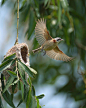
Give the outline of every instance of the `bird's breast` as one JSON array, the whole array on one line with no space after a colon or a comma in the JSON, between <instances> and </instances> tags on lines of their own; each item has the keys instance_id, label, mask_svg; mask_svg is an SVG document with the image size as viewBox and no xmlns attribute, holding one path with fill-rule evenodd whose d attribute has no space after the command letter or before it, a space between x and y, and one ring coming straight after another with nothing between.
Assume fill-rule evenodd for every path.
<instances>
[{"instance_id":1,"label":"bird's breast","mask_svg":"<svg viewBox=\"0 0 86 108\"><path fill-rule=\"evenodd\" d=\"M55 48L57 45L57 43L52 40L49 40L45 42L42 46L45 51L51 50Z\"/></svg>"}]
</instances>

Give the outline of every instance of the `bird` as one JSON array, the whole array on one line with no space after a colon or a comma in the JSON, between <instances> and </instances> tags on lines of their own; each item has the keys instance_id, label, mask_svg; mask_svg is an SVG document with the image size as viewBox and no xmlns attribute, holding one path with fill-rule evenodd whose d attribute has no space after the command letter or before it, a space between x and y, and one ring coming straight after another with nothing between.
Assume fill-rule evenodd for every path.
<instances>
[{"instance_id":1,"label":"bird","mask_svg":"<svg viewBox=\"0 0 86 108\"><path fill-rule=\"evenodd\" d=\"M55 60L65 61L69 61L73 59L73 57L70 57L65 54L59 49L58 44L62 41L64 40L59 37L55 38L53 38L51 37L48 30L47 31L46 23L46 19L45 21L43 17L43 19L41 18L40 20L39 18L35 27L35 36L38 42L41 46L38 48L34 50L32 50L34 54L35 53L39 51L45 51L44 54L45 56L45 54L51 58Z\"/></svg>"}]
</instances>

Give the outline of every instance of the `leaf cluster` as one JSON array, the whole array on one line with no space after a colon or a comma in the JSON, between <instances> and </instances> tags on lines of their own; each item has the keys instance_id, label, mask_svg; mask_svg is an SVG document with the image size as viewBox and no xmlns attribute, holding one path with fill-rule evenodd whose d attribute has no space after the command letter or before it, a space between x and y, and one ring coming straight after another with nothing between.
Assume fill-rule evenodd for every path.
<instances>
[{"instance_id":1,"label":"leaf cluster","mask_svg":"<svg viewBox=\"0 0 86 108\"><path fill-rule=\"evenodd\" d=\"M19 90L21 90L21 94L22 98L21 99L17 106L17 107L23 102L27 103L26 104L26 108L41 108L41 107L39 103L39 99L43 98L44 96L44 94L37 96L35 96L35 89L33 85L32 84L31 77L32 79L37 72L32 68L29 68L19 60L16 58L16 54L13 54L7 57L3 60L1 65L0 66L0 72L2 72L1 77L1 86L2 84L1 89L2 89L1 94L4 99L12 108L16 108L16 107L13 102L14 92L16 87L18 87ZM6 70L6 71L9 75L9 77L5 85L4 81L5 79L3 73L4 70ZM14 68L11 72L9 69L9 67L15 64L17 63L16 67L17 66L16 68L14 65L15 70ZM3 105L1 95L0 98L0 106L1 104L0 108L4 108ZM8 89L11 85L12 87L12 93L9 92ZM27 73L29 77L28 78L27 80L25 77L25 73ZM19 86L16 86L17 85Z\"/></svg>"}]
</instances>

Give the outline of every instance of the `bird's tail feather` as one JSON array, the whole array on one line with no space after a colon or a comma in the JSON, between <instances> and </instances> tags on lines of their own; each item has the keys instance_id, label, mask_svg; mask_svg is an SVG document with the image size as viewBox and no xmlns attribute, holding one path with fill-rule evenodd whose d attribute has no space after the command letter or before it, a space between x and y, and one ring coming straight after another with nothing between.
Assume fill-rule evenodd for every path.
<instances>
[{"instance_id":1,"label":"bird's tail feather","mask_svg":"<svg viewBox=\"0 0 86 108\"><path fill-rule=\"evenodd\" d=\"M32 49L33 53L35 53L41 50L41 46L40 48L33 50Z\"/></svg>"}]
</instances>

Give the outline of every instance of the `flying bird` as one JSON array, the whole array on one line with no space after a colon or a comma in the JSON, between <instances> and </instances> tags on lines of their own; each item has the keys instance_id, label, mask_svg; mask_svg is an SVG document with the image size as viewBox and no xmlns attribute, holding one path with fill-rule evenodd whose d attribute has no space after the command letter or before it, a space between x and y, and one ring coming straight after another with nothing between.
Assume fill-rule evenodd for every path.
<instances>
[{"instance_id":1,"label":"flying bird","mask_svg":"<svg viewBox=\"0 0 86 108\"><path fill-rule=\"evenodd\" d=\"M68 56L61 51L58 47L58 43L64 40L59 37L55 38L53 38L51 37L47 29L46 24L46 20L42 19L38 20L40 19L38 19L35 29L35 32L36 38L38 42L41 46L37 49L33 50L33 54L34 53L38 51L45 51L44 54L45 56L45 54L49 56L51 58L57 60L65 61L69 61L73 59L73 58Z\"/></svg>"}]
</instances>

